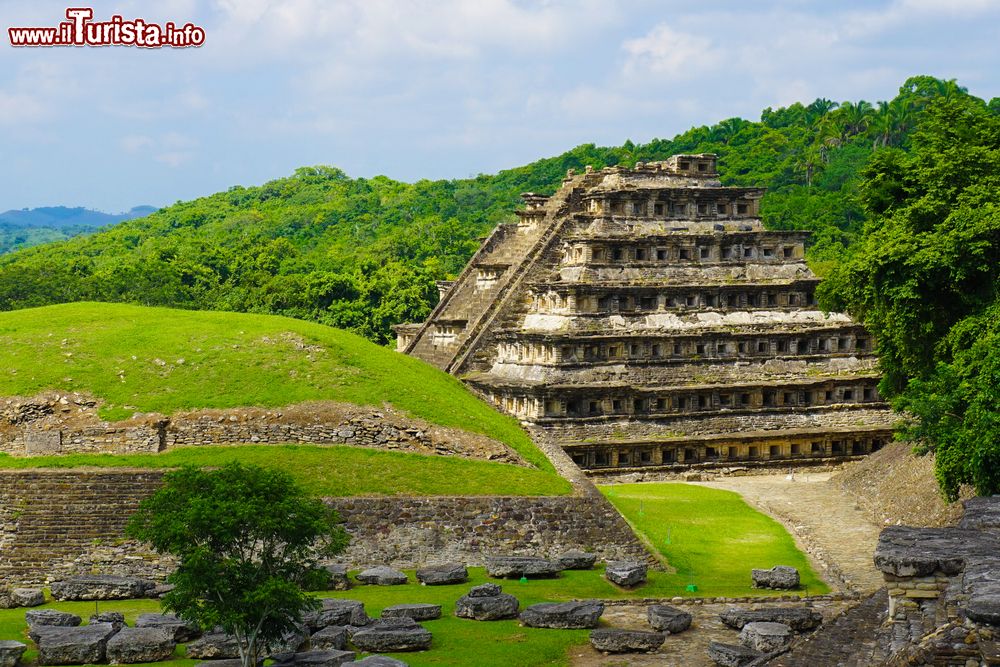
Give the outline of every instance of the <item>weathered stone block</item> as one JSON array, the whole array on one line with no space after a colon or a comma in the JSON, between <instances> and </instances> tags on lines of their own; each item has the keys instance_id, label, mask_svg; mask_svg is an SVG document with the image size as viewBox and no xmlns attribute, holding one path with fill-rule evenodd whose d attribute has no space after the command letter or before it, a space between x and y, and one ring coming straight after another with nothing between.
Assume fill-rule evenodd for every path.
<instances>
[{"instance_id":1,"label":"weathered stone block","mask_svg":"<svg viewBox=\"0 0 1000 667\"><path fill-rule=\"evenodd\" d=\"M813 609L802 607L791 608L783 607L770 607L754 610L731 607L720 613L720 619L728 626L736 630L741 630L747 623L756 622L771 622L782 623L799 632L811 630L819 626L822 622L822 615Z\"/></svg>"},{"instance_id":2,"label":"weathered stone block","mask_svg":"<svg viewBox=\"0 0 1000 667\"><path fill-rule=\"evenodd\" d=\"M539 578L556 577L563 568L559 563L536 557L514 556L493 556L486 558L486 569L489 576L497 578L519 578L523 577L532 578Z\"/></svg>"},{"instance_id":3,"label":"weathered stone block","mask_svg":"<svg viewBox=\"0 0 1000 667\"><path fill-rule=\"evenodd\" d=\"M708 655L715 663L721 667L744 667L763 655L762 653L751 648L739 645L728 644L710 640L708 648Z\"/></svg>"},{"instance_id":4,"label":"weathered stone block","mask_svg":"<svg viewBox=\"0 0 1000 667\"><path fill-rule=\"evenodd\" d=\"M753 587L780 590L788 590L798 588L800 584L800 579L799 572L794 567L778 565L766 570L762 569L752 569L751 574Z\"/></svg>"},{"instance_id":5,"label":"weathered stone block","mask_svg":"<svg viewBox=\"0 0 1000 667\"><path fill-rule=\"evenodd\" d=\"M162 629L169 632L176 643L187 643L202 635L202 631L197 624L181 619L173 614L163 614L145 613L138 616L135 623L136 628Z\"/></svg>"},{"instance_id":6,"label":"weathered stone block","mask_svg":"<svg viewBox=\"0 0 1000 667\"><path fill-rule=\"evenodd\" d=\"M650 605L647 609L647 619L651 627L658 631L667 632L671 634L677 634L686 630L690 627L693 618L691 614L687 612L668 605Z\"/></svg>"},{"instance_id":7,"label":"weathered stone block","mask_svg":"<svg viewBox=\"0 0 1000 667\"><path fill-rule=\"evenodd\" d=\"M357 574L356 579L363 583L373 585L399 585L406 584L408 580L407 575L401 571L385 566L379 566L367 569Z\"/></svg>"},{"instance_id":8,"label":"weathered stone block","mask_svg":"<svg viewBox=\"0 0 1000 667\"><path fill-rule=\"evenodd\" d=\"M39 588L14 588L11 592L11 596L15 605L21 607L32 607L39 606L45 603L45 598L43 590Z\"/></svg>"},{"instance_id":9,"label":"weathered stone block","mask_svg":"<svg viewBox=\"0 0 1000 667\"><path fill-rule=\"evenodd\" d=\"M368 624L370 620L364 608L364 603L360 601L334 598L323 598L319 600L322 607L318 610L309 612L304 616L304 621L309 629L315 630L332 625L342 625L363 626Z\"/></svg>"},{"instance_id":10,"label":"weathered stone block","mask_svg":"<svg viewBox=\"0 0 1000 667\"><path fill-rule=\"evenodd\" d=\"M646 581L648 566L644 563L633 561L613 561L606 564L605 576L611 582L623 587L634 587Z\"/></svg>"},{"instance_id":11,"label":"weathered stone block","mask_svg":"<svg viewBox=\"0 0 1000 667\"><path fill-rule=\"evenodd\" d=\"M462 597L456 602L455 613L456 617L467 618L482 621L490 621L517 618L519 602L514 596L499 592L492 595L486 595L474 596L475 588L467 595Z\"/></svg>"},{"instance_id":12,"label":"weathered stone block","mask_svg":"<svg viewBox=\"0 0 1000 667\"><path fill-rule=\"evenodd\" d=\"M562 629L585 629L596 628L599 620L604 611L604 604L596 600L588 600L560 603L541 603L527 607L520 615L520 619L523 624L530 627Z\"/></svg>"},{"instance_id":13,"label":"weathered stone block","mask_svg":"<svg viewBox=\"0 0 1000 667\"><path fill-rule=\"evenodd\" d=\"M791 628L785 624L765 621L758 621L745 624L740 633L740 641L747 647L763 653L767 653L785 647L791 640Z\"/></svg>"},{"instance_id":14,"label":"weathered stone block","mask_svg":"<svg viewBox=\"0 0 1000 667\"><path fill-rule=\"evenodd\" d=\"M328 626L312 634L310 638L310 645L312 649L317 650L333 649L342 650L346 648L348 641L348 634L346 626Z\"/></svg>"},{"instance_id":15,"label":"weathered stone block","mask_svg":"<svg viewBox=\"0 0 1000 667\"><path fill-rule=\"evenodd\" d=\"M468 578L468 572L465 565L457 563L448 563L450 564L431 565L420 568L416 570L416 577L419 582L428 585L446 585L464 583Z\"/></svg>"},{"instance_id":16,"label":"weathered stone block","mask_svg":"<svg viewBox=\"0 0 1000 667\"><path fill-rule=\"evenodd\" d=\"M21 642L10 640L0 640L0 667L15 667L28 647Z\"/></svg>"},{"instance_id":17,"label":"weathered stone block","mask_svg":"<svg viewBox=\"0 0 1000 667\"><path fill-rule=\"evenodd\" d=\"M133 628L123 627L108 641L106 650L108 661L113 664L128 664L164 661L170 659L176 646L172 632L158 628Z\"/></svg>"},{"instance_id":18,"label":"weathered stone block","mask_svg":"<svg viewBox=\"0 0 1000 667\"><path fill-rule=\"evenodd\" d=\"M555 561L561 565L563 569L572 570L588 570L593 568L596 562L598 556L594 553L590 553L579 550L571 550L561 554L555 558Z\"/></svg>"},{"instance_id":19,"label":"weathered stone block","mask_svg":"<svg viewBox=\"0 0 1000 667\"><path fill-rule=\"evenodd\" d=\"M155 587L155 583L148 580L131 577L125 577L109 575L90 575L74 577L70 579L53 583L50 588L53 598L62 601L78 601L132 599L146 597L147 593Z\"/></svg>"},{"instance_id":20,"label":"weathered stone block","mask_svg":"<svg viewBox=\"0 0 1000 667\"><path fill-rule=\"evenodd\" d=\"M378 627L366 628L354 634L351 639L355 646L365 651L372 652L397 652L422 651L430 648L432 639L432 633L421 626L407 628L397 627Z\"/></svg>"},{"instance_id":21,"label":"weathered stone block","mask_svg":"<svg viewBox=\"0 0 1000 667\"><path fill-rule=\"evenodd\" d=\"M663 633L632 630L608 629L600 629L591 631L590 636L591 645L597 650L608 653L644 652L656 651L664 642L667 636Z\"/></svg>"},{"instance_id":22,"label":"weathered stone block","mask_svg":"<svg viewBox=\"0 0 1000 667\"><path fill-rule=\"evenodd\" d=\"M40 665L62 665L95 664L105 661L107 641L116 633L111 625L106 623L83 626L37 626L34 630L37 635L38 661Z\"/></svg>"},{"instance_id":23,"label":"weathered stone block","mask_svg":"<svg viewBox=\"0 0 1000 667\"><path fill-rule=\"evenodd\" d=\"M382 612L382 618L390 618L407 617L419 621L433 620L441 617L442 612L441 605L424 603L410 603L408 604L399 604L384 608Z\"/></svg>"}]
</instances>

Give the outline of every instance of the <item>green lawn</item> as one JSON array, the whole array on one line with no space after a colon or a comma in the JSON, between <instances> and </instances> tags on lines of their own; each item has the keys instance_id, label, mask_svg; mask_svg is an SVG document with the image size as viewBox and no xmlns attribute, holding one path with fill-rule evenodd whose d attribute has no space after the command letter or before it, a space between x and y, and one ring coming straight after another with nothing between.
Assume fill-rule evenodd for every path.
<instances>
[{"instance_id":1,"label":"green lawn","mask_svg":"<svg viewBox=\"0 0 1000 667\"><path fill-rule=\"evenodd\" d=\"M542 667L568 664L568 652L572 647L588 644L588 630L553 630L522 627L515 621L480 622L453 617L454 602L473 585L495 580L520 600L522 607L540 602L592 598L611 599L684 596L693 595L684 590L686 578L651 570L648 583L632 591L625 591L607 582L600 571L565 571L558 579L519 581L489 579L482 568L470 568L470 583L448 586L423 586L413 583L402 586L357 586L349 591L321 593L317 595L363 600L370 616L378 616L384 607L400 603L419 602L442 604L443 618L424 623L434 636L432 649L426 652L392 654L413 666ZM24 609L0 610L0 639L18 639L34 646L25 638ZM146 600L99 603L102 611L123 611L129 624L140 613L158 611L158 602ZM79 613L85 620L94 611L94 602L82 603L49 603L46 607ZM743 596L755 594L747 580L717 594ZM184 650L179 648L176 661L157 664L175 667L188 667L196 661L181 658ZM25 655L27 662L34 662L36 653L32 650ZM413 571L409 570L411 582L415 582Z\"/></svg>"},{"instance_id":2,"label":"green lawn","mask_svg":"<svg viewBox=\"0 0 1000 667\"><path fill-rule=\"evenodd\" d=\"M572 486L558 474L519 466L451 457L394 452L345 446L286 445L236 445L176 448L159 454L114 455L80 454L25 458L0 454L0 468L134 467L139 468L163 468L189 464L200 466L220 466L232 460L281 469L293 476L312 494L322 496L397 495L561 495L571 492Z\"/></svg>"},{"instance_id":3,"label":"green lawn","mask_svg":"<svg viewBox=\"0 0 1000 667\"><path fill-rule=\"evenodd\" d=\"M86 392L103 401L102 417L119 421L138 411L168 414L187 409L251 406L278 407L314 400L329 400L376 406L388 403L405 412L434 423L486 434L512 446L528 461L542 470L553 470L549 462L515 421L475 397L456 379L423 362L373 344L356 335L321 325L277 316L192 311L99 303L77 303L0 313L0 396L29 396L45 390Z\"/></svg>"},{"instance_id":4,"label":"green lawn","mask_svg":"<svg viewBox=\"0 0 1000 667\"><path fill-rule=\"evenodd\" d=\"M737 493L680 483L644 483L603 486L601 490L639 533L666 558L679 580L696 585L700 594L710 596L731 596L734 590L747 589L750 584L750 569L769 568L775 565L789 565L799 570L804 591L814 595L829 592L828 586L820 580L790 535L778 522L748 506Z\"/></svg>"}]
</instances>

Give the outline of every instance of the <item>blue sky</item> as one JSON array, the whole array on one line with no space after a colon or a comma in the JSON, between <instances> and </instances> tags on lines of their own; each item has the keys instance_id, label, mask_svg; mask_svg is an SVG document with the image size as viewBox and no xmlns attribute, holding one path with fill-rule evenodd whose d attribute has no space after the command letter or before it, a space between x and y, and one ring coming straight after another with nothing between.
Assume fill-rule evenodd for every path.
<instances>
[{"instance_id":1,"label":"blue sky","mask_svg":"<svg viewBox=\"0 0 1000 667\"><path fill-rule=\"evenodd\" d=\"M758 119L761 108L817 98L888 100L913 73L954 79L985 100L1000 94L1000 0L885 0L880 2L597 0L527 2L514 0L183 0L92 2L96 20L116 14L155 22L196 23L207 30L207 43L198 49L74 48L10 48L6 27L57 25L68 4L46 0L0 0L0 210L48 205L80 205L115 212L139 204L163 205L290 174L298 166L329 163L355 176L387 175L402 180L463 177L512 167L589 142L607 145L664 137L732 116Z\"/></svg>"}]
</instances>

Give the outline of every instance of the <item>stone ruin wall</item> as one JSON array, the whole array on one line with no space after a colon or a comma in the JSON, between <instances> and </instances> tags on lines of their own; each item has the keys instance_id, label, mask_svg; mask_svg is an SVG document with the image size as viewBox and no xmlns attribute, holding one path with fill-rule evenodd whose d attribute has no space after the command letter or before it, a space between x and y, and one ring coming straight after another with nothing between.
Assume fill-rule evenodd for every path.
<instances>
[{"instance_id":1,"label":"stone ruin wall","mask_svg":"<svg viewBox=\"0 0 1000 667\"><path fill-rule=\"evenodd\" d=\"M81 396L48 396L31 399L9 399L5 408L0 407L0 452L21 456L79 453L128 454L159 452L177 447L252 444L325 444L348 445L429 454L451 455L524 465L524 461L512 448L488 437L437 426L384 409L368 409L329 402L299 405L279 410L252 409L206 410L179 414L169 418L156 415L139 416L121 424L104 422L96 414L97 401Z\"/></svg>"},{"instance_id":2,"label":"stone ruin wall","mask_svg":"<svg viewBox=\"0 0 1000 667\"><path fill-rule=\"evenodd\" d=\"M578 548L596 552L603 558L651 558L620 516L596 491L573 496L535 497L386 497L334 498L327 501L340 512L353 543L339 559L353 567L388 564L398 567L413 567L425 563L457 560L474 566L483 564L485 556L496 554L536 554L550 557L565 549ZM40 584L72 574L93 573L141 575L160 580L172 569L172 562L160 558L141 545L124 539L124 527L140 501L161 486L163 472L144 470L66 471L48 470L0 471L0 584Z\"/></svg>"}]
</instances>

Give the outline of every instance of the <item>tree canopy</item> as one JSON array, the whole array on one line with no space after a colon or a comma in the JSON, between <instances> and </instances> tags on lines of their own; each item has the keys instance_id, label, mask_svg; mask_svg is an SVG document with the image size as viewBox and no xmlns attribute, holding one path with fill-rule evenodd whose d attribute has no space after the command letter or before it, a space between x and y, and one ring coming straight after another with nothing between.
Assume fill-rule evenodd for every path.
<instances>
[{"instance_id":1,"label":"tree canopy","mask_svg":"<svg viewBox=\"0 0 1000 667\"><path fill-rule=\"evenodd\" d=\"M863 170L859 198L869 218L861 240L821 287L822 302L831 309L846 310L862 320L878 339L883 376L882 391L898 409L908 411L916 420L905 432L923 447L935 452L936 474L946 497L955 500L963 483L971 485L981 495L1000 493L1000 117L984 102L967 96L953 96L930 104L912 138L910 150L889 149L876 152Z\"/></svg>"},{"instance_id":2,"label":"tree canopy","mask_svg":"<svg viewBox=\"0 0 1000 667\"><path fill-rule=\"evenodd\" d=\"M305 591L320 575L319 558L340 552L347 544L347 535L337 523L337 514L320 500L309 497L286 472L234 463L212 471L187 466L166 474L164 487L142 502L136 514L129 520L128 535L151 544L157 552L175 555L180 564L167 580L176 587L163 598L163 607L206 628L219 626L238 639L243 667L255 667L267 650L300 625L303 612L317 604Z\"/></svg>"}]
</instances>

